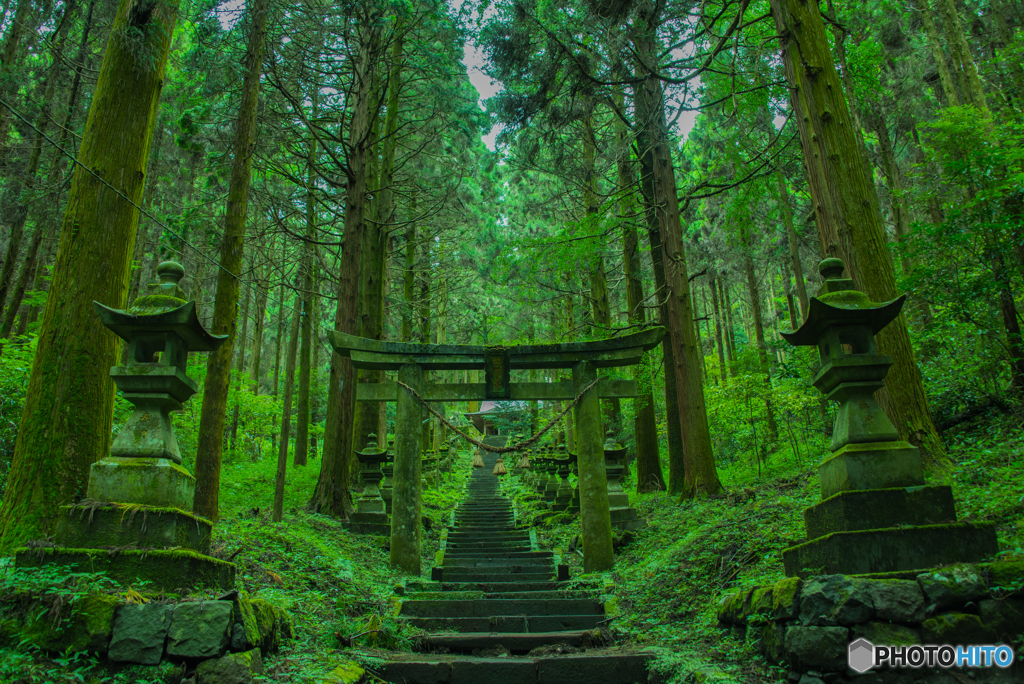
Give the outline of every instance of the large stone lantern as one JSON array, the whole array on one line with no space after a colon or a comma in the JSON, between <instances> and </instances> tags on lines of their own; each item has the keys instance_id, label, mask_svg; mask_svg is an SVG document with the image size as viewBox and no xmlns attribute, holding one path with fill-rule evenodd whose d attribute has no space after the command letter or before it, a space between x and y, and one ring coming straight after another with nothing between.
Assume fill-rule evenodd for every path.
<instances>
[{"instance_id":1,"label":"large stone lantern","mask_svg":"<svg viewBox=\"0 0 1024 684\"><path fill-rule=\"evenodd\" d=\"M44 562L77 563L80 571L105 570L111 576L129 584L144 579L152 588L170 591L208 586L232 587L235 565L204 555L209 549L213 523L191 513L196 479L183 467L170 416L199 389L186 373L188 352L216 350L228 337L209 334L197 318L194 302L187 302L179 283L185 272L177 262L163 262L157 268L159 280L125 312L94 303L102 323L128 344L127 365L113 367L110 373L122 395L136 408L113 442L109 454L92 464L85 502L63 507L56 531L56 546L48 557L33 553L34 561L19 555L18 565L36 565Z\"/></svg>"},{"instance_id":2,"label":"large stone lantern","mask_svg":"<svg viewBox=\"0 0 1024 684\"><path fill-rule=\"evenodd\" d=\"M872 302L865 294L854 289L853 281L843 277L844 262L832 258L822 261L818 269L825 280L816 297L811 298L807 320L797 331L781 334L793 346L817 346L822 364L812 384L839 406L828 457L818 466L822 502L804 511L808 542L783 551L786 575L853 574L916 570L949 563L977 561L998 551L993 524L957 523L952 491L949 486L926 486L920 450L899 438L898 431L872 395L883 386L892 358L878 353L874 336L899 315L906 297L883 303Z\"/></svg>"}]
</instances>

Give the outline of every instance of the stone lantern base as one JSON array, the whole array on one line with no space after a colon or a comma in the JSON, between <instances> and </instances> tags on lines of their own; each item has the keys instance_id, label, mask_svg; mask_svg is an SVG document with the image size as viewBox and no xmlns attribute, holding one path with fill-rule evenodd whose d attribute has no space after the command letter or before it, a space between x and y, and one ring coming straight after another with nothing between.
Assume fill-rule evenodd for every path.
<instances>
[{"instance_id":1,"label":"stone lantern base","mask_svg":"<svg viewBox=\"0 0 1024 684\"><path fill-rule=\"evenodd\" d=\"M148 588L169 592L188 591L208 587L230 589L234 586L235 565L206 555L210 549L212 522L190 512L194 498L195 478L179 465L165 458L108 457L92 464L86 500L79 504L63 507L56 528L56 547L19 550L16 554L16 567L33 567L46 564L76 565L79 571L104 571L112 578L125 584L149 583Z\"/></svg>"},{"instance_id":2,"label":"stone lantern base","mask_svg":"<svg viewBox=\"0 0 1024 684\"><path fill-rule=\"evenodd\" d=\"M644 522L639 519L637 512L633 507L622 507L620 508L610 508L610 514L612 527L623 531L627 531L640 529L644 526Z\"/></svg>"},{"instance_id":3,"label":"stone lantern base","mask_svg":"<svg viewBox=\"0 0 1024 684\"><path fill-rule=\"evenodd\" d=\"M979 561L998 552L995 527L992 523L958 523L952 489L948 486L926 486L919 451L908 443L898 441L846 445L818 466L823 500L803 512L809 542L784 550L783 555L786 575L804 577L833 574L865 574L917 570L954 563Z\"/></svg>"}]
</instances>

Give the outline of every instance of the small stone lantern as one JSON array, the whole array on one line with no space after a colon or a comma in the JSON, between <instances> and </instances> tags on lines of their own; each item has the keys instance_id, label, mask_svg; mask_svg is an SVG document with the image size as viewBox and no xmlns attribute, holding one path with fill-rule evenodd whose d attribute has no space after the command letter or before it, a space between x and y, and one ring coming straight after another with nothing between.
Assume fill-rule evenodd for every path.
<instances>
[{"instance_id":1,"label":"small stone lantern","mask_svg":"<svg viewBox=\"0 0 1024 684\"><path fill-rule=\"evenodd\" d=\"M853 281L843 277L844 263L831 257L818 266L824 281L816 297L811 298L807 320L796 332L781 334L793 346L817 346L822 365L812 382L814 386L839 405L830 448L832 452L818 467L822 502L804 511L808 542L783 551L786 575L853 574L916 570L949 563L977 561L998 551L993 525L956 523L956 510L950 486L926 486L920 450L899 438L897 430L872 395L883 386L892 358L878 353L874 335L899 316L906 296L878 304L853 288Z\"/></svg>"},{"instance_id":2,"label":"small stone lantern","mask_svg":"<svg viewBox=\"0 0 1024 684\"><path fill-rule=\"evenodd\" d=\"M378 448L376 433L371 433L367 439L367 443L362 451L356 451L355 454L361 465L361 478L364 484L364 491L357 503L356 512L351 515L348 527L352 532L385 535L390 535L390 523L387 516L385 502L380 493L380 484L384 476L380 466L390 458L386 450Z\"/></svg>"},{"instance_id":3,"label":"small stone lantern","mask_svg":"<svg viewBox=\"0 0 1024 684\"><path fill-rule=\"evenodd\" d=\"M626 447L616 442L612 430L607 430L604 446L605 467L611 522L614 527L624 530L631 530L641 528L641 522L635 509L630 507L628 495L623 489L622 478L625 469Z\"/></svg>"}]
</instances>

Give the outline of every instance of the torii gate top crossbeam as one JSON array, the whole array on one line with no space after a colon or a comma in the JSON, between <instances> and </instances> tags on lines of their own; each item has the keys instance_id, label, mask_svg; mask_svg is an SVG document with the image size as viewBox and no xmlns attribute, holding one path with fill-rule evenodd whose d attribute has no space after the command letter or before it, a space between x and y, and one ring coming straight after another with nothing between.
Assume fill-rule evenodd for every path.
<instances>
[{"instance_id":1,"label":"torii gate top crossbeam","mask_svg":"<svg viewBox=\"0 0 1024 684\"><path fill-rule=\"evenodd\" d=\"M335 350L343 356L350 356L355 368L370 370L398 370L403 364L414 363L426 370L447 370L484 369L486 347L481 345L431 345L373 340L345 334L337 331L327 331L328 338ZM581 361L590 361L596 369L634 365L640 362L642 354L660 343L665 333L664 327L653 327L640 332L616 338L583 342L516 346L508 349L510 368L515 369L569 369Z\"/></svg>"}]
</instances>

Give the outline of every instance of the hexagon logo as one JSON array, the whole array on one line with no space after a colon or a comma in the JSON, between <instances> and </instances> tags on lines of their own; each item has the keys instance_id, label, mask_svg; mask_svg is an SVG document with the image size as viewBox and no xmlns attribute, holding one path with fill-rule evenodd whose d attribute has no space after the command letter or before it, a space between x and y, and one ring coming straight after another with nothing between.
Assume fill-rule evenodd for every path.
<instances>
[{"instance_id":1,"label":"hexagon logo","mask_svg":"<svg viewBox=\"0 0 1024 684\"><path fill-rule=\"evenodd\" d=\"M866 672L872 668L874 664L874 645L865 639L861 638L849 644L848 649L848 666L854 671L858 673L862 673Z\"/></svg>"}]
</instances>

